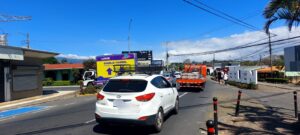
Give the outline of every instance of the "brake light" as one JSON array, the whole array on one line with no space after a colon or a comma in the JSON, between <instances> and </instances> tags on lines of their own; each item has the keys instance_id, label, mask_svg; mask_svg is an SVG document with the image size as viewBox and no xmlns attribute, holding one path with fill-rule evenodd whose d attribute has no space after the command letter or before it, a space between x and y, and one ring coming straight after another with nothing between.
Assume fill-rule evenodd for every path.
<instances>
[{"instance_id":1,"label":"brake light","mask_svg":"<svg viewBox=\"0 0 300 135\"><path fill-rule=\"evenodd\" d=\"M143 116L139 118L137 119L143 121L144 121L148 119L148 116Z\"/></svg>"},{"instance_id":2,"label":"brake light","mask_svg":"<svg viewBox=\"0 0 300 135\"><path fill-rule=\"evenodd\" d=\"M103 100L104 99L104 95L103 95L99 93L97 95L97 100Z\"/></svg>"},{"instance_id":3,"label":"brake light","mask_svg":"<svg viewBox=\"0 0 300 135\"><path fill-rule=\"evenodd\" d=\"M147 94L139 96L136 97L136 100L144 102L150 101L155 95L155 93L150 93L148 94Z\"/></svg>"}]
</instances>

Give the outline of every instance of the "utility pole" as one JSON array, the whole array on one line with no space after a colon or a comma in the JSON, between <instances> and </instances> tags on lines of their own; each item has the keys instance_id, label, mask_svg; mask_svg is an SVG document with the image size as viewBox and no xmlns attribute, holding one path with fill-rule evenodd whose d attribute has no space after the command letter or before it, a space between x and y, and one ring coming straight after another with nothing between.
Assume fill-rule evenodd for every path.
<instances>
[{"instance_id":1,"label":"utility pole","mask_svg":"<svg viewBox=\"0 0 300 135\"><path fill-rule=\"evenodd\" d=\"M132 17L129 22L128 31L128 53L130 53L130 35L131 29Z\"/></svg>"},{"instance_id":2,"label":"utility pole","mask_svg":"<svg viewBox=\"0 0 300 135\"><path fill-rule=\"evenodd\" d=\"M215 67L215 53L213 53L213 62L212 67L213 65L213 70L216 70L214 69Z\"/></svg>"},{"instance_id":3,"label":"utility pole","mask_svg":"<svg viewBox=\"0 0 300 135\"><path fill-rule=\"evenodd\" d=\"M166 42L166 69L168 72L169 68L168 70L169 59L168 48L168 43L170 42Z\"/></svg>"},{"instance_id":4,"label":"utility pole","mask_svg":"<svg viewBox=\"0 0 300 135\"><path fill-rule=\"evenodd\" d=\"M30 34L28 32L26 35L26 44L28 49L30 49Z\"/></svg>"},{"instance_id":5,"label":"utility pole","mask_svg":"<svg viewBox=\"0 0 300 135\"><path fill-rule=\"evenodd\" d=\"M262 56L260 54L259 66L261 66L262 62Z\"/></svg>"},{"instance_id":6,"label":"utility pole","mask_svg":"<svg viewBox=\"0 0 300 135\"><path fill-rule=\"evenodd\" d=\"M270 61L271 75L273 76L272 61L272 52L271 39L270 32L268 33L269 43L269 49L270 57Z\"/></svg>"}]
</instances>

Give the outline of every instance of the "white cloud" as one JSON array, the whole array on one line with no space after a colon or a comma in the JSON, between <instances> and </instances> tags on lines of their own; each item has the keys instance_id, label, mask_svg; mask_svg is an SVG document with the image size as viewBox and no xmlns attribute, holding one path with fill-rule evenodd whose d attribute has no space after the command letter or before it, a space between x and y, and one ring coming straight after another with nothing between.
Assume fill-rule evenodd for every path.
<instances>
[{"instance_id":1,"label":"white cloud","mask_svg":"<svg viewBox=\"0 0 300 135\"><path fill-rule=\"evenodd\" d=\"M110 39L101 39L97 41L101 44L114 45L124 44L125 43L125 39L124 41L120 40Z\"/></svg>"},{"instance_id":2,"label":"white cloud","mask_svg":"<svg viewBox=\"0 0 300 135\"><path fill-rule=\"evenodd\" d=\"M186 40L176 41L170 42L168 46L170 54L177 54L196 53L210 51L218 50L228 48L234 47L250 43L262 39L267 38L267 36L264 32L260 31L247 31L242 33L236 34L221 38L216 38L214 37L206 39L200 40ZM268 51L267 45L265 46L260 46L254 47L238 50L220 53L216 54L216 59L219 60L233 59L248 55L257 51ZM288 31L287 27L279 27L271 30L271 32L278 35L278 36L272 38L272 40L276 40L296 36L300 36L300 28L296 28L291 31L293 32ZM213 56L211 53L211 55L191 56L174 56L170 58L170 62L182 61L187 58L197 61L212 60ZM274 46L273 49L280 47L282 51L283 45L279 46ZM262 42L266 42L269 40L259 41ZM165 54L164 52L159 55ZM251 59L256 59L258 55L257 54L256 58ZM276 49L279 50L280 52L280 49Z\"/></svg>"},{"instance_id":3,"label":"white cloud","mask_svg":"<svg viewBox=\"0 0 300 135\"><path fill-rule=\"evenodd\" d=\"M60 57L70 59L80 59L84 60L89 59L95 59L95 56L81 56L74 54L61 54L56 57Z\"/></svg>"}]
</instances>

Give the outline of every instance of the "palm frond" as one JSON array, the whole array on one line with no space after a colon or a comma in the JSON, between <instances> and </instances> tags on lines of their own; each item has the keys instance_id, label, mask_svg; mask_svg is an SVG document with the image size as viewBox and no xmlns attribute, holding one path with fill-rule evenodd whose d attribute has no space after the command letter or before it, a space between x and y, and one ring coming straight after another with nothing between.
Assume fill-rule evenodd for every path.
<instances>
[{"instance_id":1,"label":"palm frond","mask_svg":"<svg viewBox=\"0 0 300 135\"><path fill-rule=\"evenodd\" d=\"M274 17L270 19L265 23L264 29L267 34L271 34L270 33L269 29L271 24L275 21L279 19L276 17Z\"/></svg>"},{"instance_id":2,"label":"palm frond","mask_svg":"<svg viewBox=\"0 0 300 135\"><path fill-rule=\"evenodd\" d=\"M274 17L274 15L278 10L278 9L282 8L284 4L283 0L272 0L267 6L264 10L263 14L265 18L270 19L273 15Z\"/></svg>"}]
</instances>

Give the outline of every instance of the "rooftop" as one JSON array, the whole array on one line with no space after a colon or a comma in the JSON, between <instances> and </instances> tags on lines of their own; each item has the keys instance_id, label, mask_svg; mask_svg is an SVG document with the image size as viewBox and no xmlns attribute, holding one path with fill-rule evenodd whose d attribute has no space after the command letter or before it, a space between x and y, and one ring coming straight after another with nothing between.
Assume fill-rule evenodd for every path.
<instances>
[{"instance_id":1,"label":"rooftop","mask_svg":"<svg viewBox=\"0 0 300 135\"><path fill-rule=\"evenodd\" d=\"M271 67L264 67L266 68L262 68L257 70L259 74L260 73L266 73L271 72ZM275 72L280 72L284 70L284 66L272 66L272 71Z\"/></svg>"},{"instance_id":2,"label":"rooftop","mask_svg":"<svg viewBox=\"0 0 300 135\"><path fill-rule=\"evenodd\" d=\"M44 64L45 70L55 70L70 69L82 69L84 68L83 64Z\"/></svg>"},{"instance_id":3,"label":"rooftop","mask_svg":"<svg viewBox=\"0 0 300 135\"><path fill-rule=\"evenodd\" d=\"M46 51L36 50L28 48L24 48L11 46L6 46L0 45L0 52L1 56L0 59L17 60L24 60L24 57L28 57L44 59L45 58L53 57L57 55L58 55L58 53L50 52Z\"/></svg>"}]
</instances>

